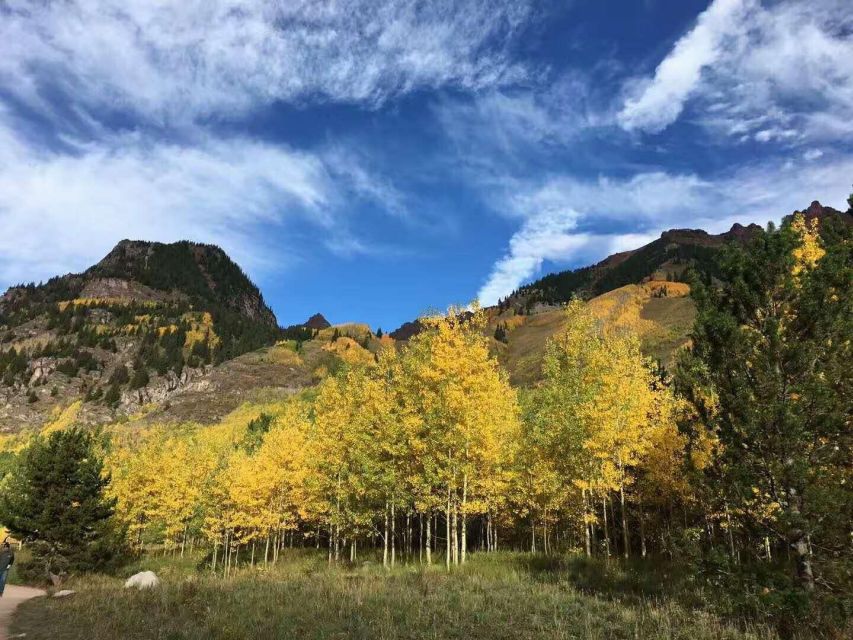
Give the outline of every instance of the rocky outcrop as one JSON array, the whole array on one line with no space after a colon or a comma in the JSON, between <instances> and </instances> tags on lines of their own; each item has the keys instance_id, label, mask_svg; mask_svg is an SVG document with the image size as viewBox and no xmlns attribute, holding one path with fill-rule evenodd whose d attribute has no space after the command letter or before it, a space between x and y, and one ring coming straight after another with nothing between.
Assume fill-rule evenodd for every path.
<instances>
[{"instance_id":1,"label":"rocky outcrop","mask_svg":"<svg viewBox=\"0 0 853 640\"><path fill-rule=\"evenodd\" d=\"M140 302L160 302L177 296L158 291L137 282L118 278L107 277L109 278L94 278L88 281L81 292L80 297L90 299L113 299L134 300Z\"/></svg>"},{"instance_id":2,"label":"rocky outcrop","mask_svg":"<svg viewBox=\"0 0 853 640\"><path fill-rule=\"evenodd\" d=\"M56 370L57 364L56 359L44 357L32 360L30 363L30 368L32 372L28 383L30 387L45 384L48 380L51 374Z\"/></svg>"},{"instance_id":3,"label":"rocky outcrop","mask_svg":"<svg viewBox=\"0 0 853 640\"><path fill-rule=\"evenodd\" d=\"M184 368L180 376L172 371L151 381L147 386L138 389L125 391L121 396L120 405L123 410L130 411L137 409L147 404L164 402L176 394L185 390L204 391L211 383L204 378L211 370L210 366L201 368Z\"/></svg>"}]
</instances>

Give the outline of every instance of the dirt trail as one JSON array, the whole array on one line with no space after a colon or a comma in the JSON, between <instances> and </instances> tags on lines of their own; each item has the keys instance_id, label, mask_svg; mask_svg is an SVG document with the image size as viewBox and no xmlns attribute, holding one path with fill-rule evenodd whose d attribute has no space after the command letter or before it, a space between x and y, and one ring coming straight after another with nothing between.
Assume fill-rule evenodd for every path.
<instances>
[{"instance_id":1,"label":"dirt trail","mask_svg":"<svg viewBox=\"0 0 853 640\"><path fill-rule=\"evenodd\" d=\"M9 626L13 612L20 603L32 598L46 595L45 591L29 587L13 585L7 585L4 593L0 600L0 640L7 640L11 637L9 634Z\"/></svg>"}]
</instances>

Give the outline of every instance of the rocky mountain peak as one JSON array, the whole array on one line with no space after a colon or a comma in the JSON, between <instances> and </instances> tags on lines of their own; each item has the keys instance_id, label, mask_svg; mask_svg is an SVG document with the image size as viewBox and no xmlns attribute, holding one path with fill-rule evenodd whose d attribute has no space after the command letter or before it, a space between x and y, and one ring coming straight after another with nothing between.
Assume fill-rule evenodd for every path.
<instances>
[{"instance_id":1,"label":"rocky mountain peak","mask_svg":"<svg viewBox=\"0 0 853 640\"><path fill-rule=\"evenodd\" d=\"M320 313L316 313L309 318L303 325L305 327L309 329L313 329L320 330L328 328L332 326L326 318Z\"/></svg>"}]
</instances>

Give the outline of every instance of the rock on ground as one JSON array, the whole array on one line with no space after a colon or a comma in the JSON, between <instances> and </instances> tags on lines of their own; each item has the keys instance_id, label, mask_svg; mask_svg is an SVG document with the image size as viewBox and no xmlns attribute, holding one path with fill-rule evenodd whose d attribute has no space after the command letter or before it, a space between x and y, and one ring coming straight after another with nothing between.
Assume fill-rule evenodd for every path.
<instances>
[{"instance_id":1,"label":"rock on ground","mask_svg":"<svg viewBox=\"0 0 853 640\"><path fill-rule=\"evenodd\" d=\"M124 587L129 588L145 589L158 587L160 584L160 580L153 571L143 571L132 576L125 582Z\"/></svg>"}]
</instances>

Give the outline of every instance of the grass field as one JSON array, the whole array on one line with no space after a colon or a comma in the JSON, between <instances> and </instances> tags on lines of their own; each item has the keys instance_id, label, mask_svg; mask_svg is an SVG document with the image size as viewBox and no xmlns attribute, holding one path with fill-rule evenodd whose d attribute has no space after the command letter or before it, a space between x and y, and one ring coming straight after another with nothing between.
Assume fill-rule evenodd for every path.
<instances>
[{"instance_id":1,"label":"grass field","mask_svg":"<svg viewBox=\"0 0 853 640\"><path fill-rule=\"evenodd\" d=\"M226 580L196 567L201 559L181 560L154 557L124 570L123 575L144 568L153 568L164 581L160 589L144 592L123 589L121 577L92 576L78 579L67 585L78 592L70 597L40 599L24 604L17 613L11 631L30 640L51 639L111 640L120 639L272 639L369 638L550 639L657 638L710 639L776 639L770 630L727 622L705 605L699 592L678 600L665 596L668 578L665 571L639 580L630 568L618 564L590 563L578 558L539 558L525 554L475 555L466 566L447 575L442 568L400 567L389 573L376 564L329 568L319 554L291 551L269 570L245 568Z\"/></svg>"}]
</instances>

